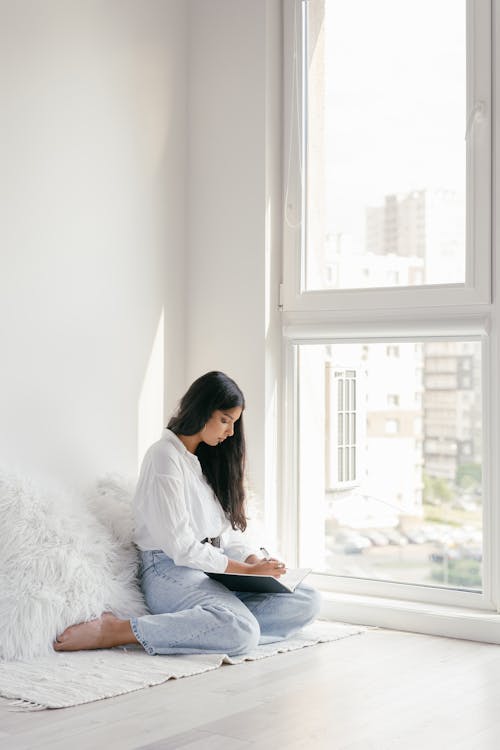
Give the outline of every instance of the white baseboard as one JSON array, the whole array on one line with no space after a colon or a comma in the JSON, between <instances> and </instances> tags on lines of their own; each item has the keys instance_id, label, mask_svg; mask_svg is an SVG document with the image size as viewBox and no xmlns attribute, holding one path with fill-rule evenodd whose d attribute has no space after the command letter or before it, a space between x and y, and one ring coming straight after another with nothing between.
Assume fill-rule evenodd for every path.
<instances>
[{"instance_id":1,"label":"white baseboard","mask_svg":"<svg viewBox=\"0 0 500 750\"><path fill-rule=\"evenodd\" d=\"M322 592L323 602L320 618L343 622L448 637L500 644L500 614L479 610L475 610L459 607L446 606L342 593Z\"/></svg>"}]
</instances>

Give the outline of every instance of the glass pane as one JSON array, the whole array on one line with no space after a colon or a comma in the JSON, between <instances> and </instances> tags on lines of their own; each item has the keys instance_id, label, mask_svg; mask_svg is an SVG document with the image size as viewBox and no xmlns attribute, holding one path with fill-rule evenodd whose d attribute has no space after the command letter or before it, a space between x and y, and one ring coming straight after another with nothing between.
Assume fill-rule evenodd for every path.
<instances>
[{"instance_id":1,"label":"glass pane","mask_svg":"<svg viewBox=\"0 0 500 750\"><path fill-rule=\"evenodd\" d=\"M302 493L299 506L310 516L313 505L321 520L316 526L301 522L301 564L305 565L322 554L320 569L330 574L478 591L482 589L482 432L481 347L478 341L439 341L397 344L398 357L393 356L394 349L382 343L313 345L299 345L299 412L310 417L299 421L299 456ZM345 379L345 367L354 370L358 395L356 411L347 414L339 398L338 379Z\"/></svg>"},{"instance_id":2,"label":"glass pane","mask_svg":"<svg viewBox=\"0 0 500 750\"><path fill-rule=\"evenodd\" d=\"M342 0L309 0L307 7L307 192L305 285L307 289L348 289L465 282L466 79L466 0L359 0L353 4Z\"/></svg>"}]
</instances>

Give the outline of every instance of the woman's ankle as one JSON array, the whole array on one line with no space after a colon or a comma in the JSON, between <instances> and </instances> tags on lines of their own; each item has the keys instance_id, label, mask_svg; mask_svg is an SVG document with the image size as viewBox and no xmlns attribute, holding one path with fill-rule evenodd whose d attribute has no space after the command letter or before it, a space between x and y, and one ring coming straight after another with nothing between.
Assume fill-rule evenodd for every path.
<instances>
[{"instance_id":1,"label":"woman's ankle","mask_svg":"<svg viewBox=\"0 0 500 750\"><path fill-rule=\"evenodd\" d=\"M103 639L108 640L112 646L120 646L138 643L137 639L133 631L129 620L122 620L113 616L110 618L103 622Z\"/></svg>"}]
</instances>

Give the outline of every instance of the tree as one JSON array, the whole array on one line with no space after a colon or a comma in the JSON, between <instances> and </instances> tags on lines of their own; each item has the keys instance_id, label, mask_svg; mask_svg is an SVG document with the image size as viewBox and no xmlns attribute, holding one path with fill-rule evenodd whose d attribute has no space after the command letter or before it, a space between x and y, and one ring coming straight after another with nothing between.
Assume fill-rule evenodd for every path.
<instances>
[{"instance_id":1,"label":"tree","mask_svg":"<svg viewBox=\"0 0 500 750\"><path fill-rule=\"evenodd\" d=\"M456 485L464 489L471 489L480 486L482 481L482 468L480 464L474 463L467 463L459 466L456 473Z\"/></svg>"},{"instance_id":2,"label":"tree","mask_svg":"<svg viewBox=\"0 0 500 750\"><path fill-rule=\"evenodd\" d=\"M439 477L432 477L423 472L423 489L424 503L431 503L435 500L448 501L452 500L454 495L449 481Z\"/></svg>"}]
</instances>

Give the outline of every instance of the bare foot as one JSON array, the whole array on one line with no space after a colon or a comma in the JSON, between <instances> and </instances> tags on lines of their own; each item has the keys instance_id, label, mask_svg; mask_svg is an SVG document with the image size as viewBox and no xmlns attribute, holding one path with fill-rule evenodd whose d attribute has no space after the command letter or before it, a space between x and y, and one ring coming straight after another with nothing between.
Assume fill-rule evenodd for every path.
<instances>
[{"instance_id":1,"label":"bare foot","mask_svg":"<svg viewBox=\"0 0 500 750\"><path fill-rule=\"evenodd\" d=\"M110 613L104 613L100 618L68 627L62 634L58 636L53 645L55 651L71 651L99 649L128 644L137 642L128 620L121 620Z\"/></svg>"}]
</instances>

